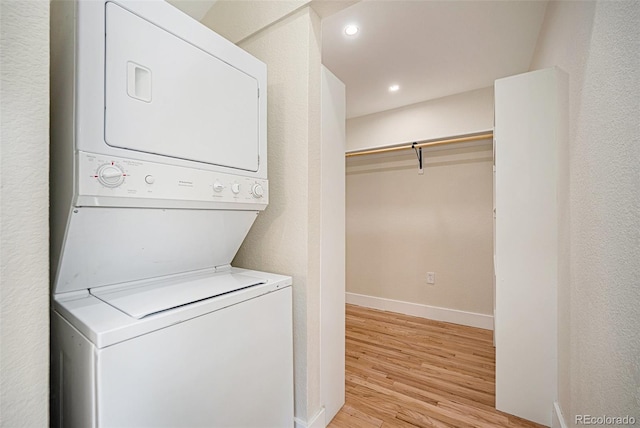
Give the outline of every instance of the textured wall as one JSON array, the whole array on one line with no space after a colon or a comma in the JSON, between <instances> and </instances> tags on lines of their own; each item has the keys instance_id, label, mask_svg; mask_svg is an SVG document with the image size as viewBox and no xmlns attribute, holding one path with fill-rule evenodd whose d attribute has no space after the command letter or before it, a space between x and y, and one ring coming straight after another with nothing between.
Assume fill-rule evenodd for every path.
<instances>
[{"instance_id":1,"label":"textured wall","mask_svg":"<svg viewBox=\"0 0 640 428\"><path fill-rule=\"evenodd\" d=\"M531 69L558 65L570 74L570 281L559 289L559 400L566 421L573 426L577 414L621 416L632 415L640 420L640 280L640 175L638 165L640 154L639 118L640 114L640 3L634 1L602 2L550 2Z\"/></svg>"},{"instance_id":2,"label":"textured wall","mask_svg":"<svg viewBox=\"0 0 640 428\"><path fill-rule=\"evenodd\" d=\"M347 164L347 291L354 293L446 308L491 315L493 311L493 200L492 145L488 144L465 148L424 152L425 166L424 175L418 175L416 155L412 152L403 152L399 155L377 155L349 158ZM427 271L436 272L436 285L426 285Z\"/></svg>"},{"instance_id":3,"label":"textured wall","mask_svg":"<svg viewBox=\"0 0 640 428\"><path fill-rule=\"evenodd\" d=\"M236 44L247 37L268 26L306 4L310 0L280 0L276 1L248 0L239 1L235 0L217 0L203 18L201 22L221 35Z\"/></svg>"},{"instance_id":4,"label":"textured wall","mask_svg":"<svg viewBox=\"0 0 640 428\"><path fill-rule=\"evenodd\" d=\"M270 194L270 206L259 216L233 262L236 266L285 274L293 276L295 394L295 413L298 420L305 423L321 409L320 384L320 56L319 38L320 19L308 6L245 39L239 46L268 64L268 163ZM242 22L242 14L228 22ZM209 13L216 13L215 5Z\"/></svg>"},{"instance_id":5,"label":"textured wall","mask_svg":"<svg viewBox=\"0 0 640 428\"><path fill-rule=\"evenodd\" d=\"M0 201L1 238L0 259L0 426L5 427L48 427L49 317L48 236L49 72L49 1L2 1L0 5L1 142L0 173L1 186Z\"/></svg>"}]
</instances>

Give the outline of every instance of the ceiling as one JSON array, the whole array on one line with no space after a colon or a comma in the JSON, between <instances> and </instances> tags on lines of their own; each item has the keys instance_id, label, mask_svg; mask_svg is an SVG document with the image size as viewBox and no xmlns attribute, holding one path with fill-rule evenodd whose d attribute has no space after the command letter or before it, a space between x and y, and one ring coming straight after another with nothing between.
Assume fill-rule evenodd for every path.
<instances>
[{"instance_id":1,"label":"ceiling","mask_svg":"<svg viewBox=\"0 0 640 428\"><path fill-rule=\"evenodd\" d=\"M345 83L347 95L347 117L355 117L484 87L491 86L495 79L528 71L545 13L547 1L448 1L364 0L322 20L322 52L323 64ZM346 24L356 24L360 29L359 33L350 37L343 34ZM401 86L397 92L389 92L388 87L393 84Z\"/></svg>"},{"instance_id":2,"label":"ceiling","mask_svg":"<svg viewBox=\"0 0 640 428\"><path fill-rule=\"evenodd\" d=\"M351 118L493 85L495 79L528 71L544 17L547 0L363 0L349 6L354 0L316 0L316 7L325 3L337 5L330 9L345 8L322 19L322 63L346 84L347 100L347 117ZM167 0L172 4L198 20L202 19L216 0ZM346 24L355 24L361 29L357 35L350 37L343 34ZM391 93L388 89L393 83L400 86L399 91Z\"/></svg>"}]
</instances>

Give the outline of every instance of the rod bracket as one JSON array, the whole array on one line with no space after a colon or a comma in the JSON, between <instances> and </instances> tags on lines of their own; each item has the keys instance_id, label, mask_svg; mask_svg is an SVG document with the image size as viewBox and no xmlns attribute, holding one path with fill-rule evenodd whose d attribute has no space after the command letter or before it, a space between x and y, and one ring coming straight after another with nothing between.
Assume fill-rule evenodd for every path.
<instances>
[{"instance_id":1,"label":"rod bracket","mask_svg":"<svg viewBox=\"0 0 640 428\"><path fill-rule=\"evenodd\" d=\"M411 147L413 148L416 154L418 160L419 170L419 174L423 174L423 162L422 147L420 147L416 148L417 142L413 142Z\"/></svg>"}]
</instances>

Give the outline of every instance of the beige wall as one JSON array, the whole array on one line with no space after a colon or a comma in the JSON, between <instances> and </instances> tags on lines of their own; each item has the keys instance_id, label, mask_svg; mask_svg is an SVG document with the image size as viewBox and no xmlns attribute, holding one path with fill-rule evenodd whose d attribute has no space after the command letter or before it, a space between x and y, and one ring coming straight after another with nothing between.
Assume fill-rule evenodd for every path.
<instances>
[{"instance_id":1,"label":"beige wall","mask_svg":"<svg viewBox=\"0 0 640 428\"><path fill-rule=\"evenodd\" d=\"M347 292L487 315L493 312L493 202L492 147L490 141L471 147L439 150L425 150L425 174L419 176L414 152L348 158L347 166ZM347 151L481 132L493 129L493 86L347 120ZM427 272L436 272L436 285L426 285Z\"/></svg>"},{"instance_id":2,"label":"beige wall","mask_svg":"<svg viewBox=\"0 0 640 428\"><path fill-rule=\"evenodd\" d=\"M270 194L270 206L258 218L233 262L236 266L285 274L293 276L295 395L295 414L299 424L305 425L321 410L320 385L320 112L320 19L310 7L304 7L244 39L239 46L266 63L268 68L268 163ZM242 6L233 14L226 3L223 10L228 19L219 25L241 25L244 18ZM208 14L217 14L217 2ZM225 32L224 28L213 27L214 31Z\"/></svg>"},{"instance_id":3,"label":"beige wall","mask_svg":"<svg viewBox=\"0 0 640 428\"><path fill-rule=\"evenodd\" d=\"M490 141L472 147L424 152L425 162L424 175L419 175L416 157L412 151L397 155L376 155L348 158L347 166L347 292L482 314L492 314L493 306L493 197L492 146ZM436 272L435 285L426 285L427 271Z\"/></svg>"},{"instance_id":4,"label":"beige wall","mask_svg":"<svg viewBox=\"0 0 640 428\"><path fill-rule=\"evenodd\" d=\"M416 155L412 152L347 158L347 292L379 298L493 316L493 191L492 146L489 140L484 145L442 150L425 150L425 175L418 175ZM482 132L493 128L493 86L347 120L347 151ZM442 314L420 312L426 316L466 323L453 312L453 318L440 318ZM427 272L436 272L436 282L433 286L426 283Z\"/></svg>"},{"instance_id":5,"label":"beige wall","mask_svg":"<svg viewBox=\"0 0 640 428\"><path fill-rule=\"evenodd\" d=\"M406 143L416 141L444 138L459 135L476 133L493 129L493 86L489 87L410 105L403 107L350 119L347 122L347 151Z\"/></svg>"},{"instance_id":6,"label":"beige wall","mask_svg":"<svg viewBox=\"0 0 640 428\"><path fill-rule=\"evenodd\" d=\"M309 3L309 0L278 0L274 1L254 0L217 0L201 20L201 22L221 35L236 44Z\"/></svg>"},{"instance_id":7,"label":"beige wall","mask_svg":"<svg viewBox=\"0 0 640 428\"><path fill-rule=\"evenodd\" d=\"M638 122L640 115L640 32L640 3L634 1L602 2L550 2L531 69L537 69L557 65L570 74L570 204L570 253L569 282L559 284L559 402L567 424L574 426L575 414L622 416L631 415L640 421L640 291L640 176L638 172L640 149Z\"/></svg>"},{"instance_id":8,"label":"beige wall","mask_svg":"<svg viewBox=\"0 0 640 428\"><path fill-rule=\"evenodd\" d=\"M0 204L1 235L0 262L0 427L48 427L49 389L49 276L48 246L49 84L49 1L1 1L0 3L1 137L0 178L1 183Z\"/></svg>"}]
</instances>

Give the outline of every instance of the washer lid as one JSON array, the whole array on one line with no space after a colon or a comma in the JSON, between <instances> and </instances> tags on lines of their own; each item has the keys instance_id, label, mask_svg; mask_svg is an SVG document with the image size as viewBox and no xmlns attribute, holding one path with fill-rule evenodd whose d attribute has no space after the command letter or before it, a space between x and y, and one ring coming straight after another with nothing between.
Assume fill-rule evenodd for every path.
<instances>
[{"instance_id":1,"label":"washer lid","mask_svg":"<svg viewBox=\"0 0 640 428\"><path fill-rule=\"evenodd\" d=\"M257 278L240 274L224 272L214 275L210 271L199 275L189 275L188 279L183 275L178 275L168 278L147 280L113 286L90 289L90 294L119 310L136 319L141 319L147 316L189 304L268 282Z\"/></svg>"}]
</instances>

